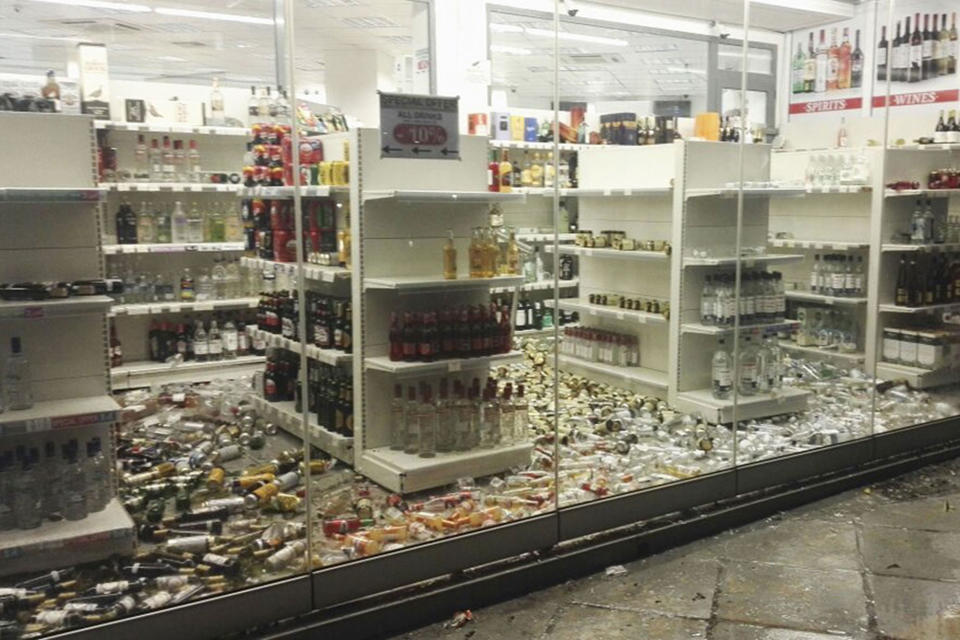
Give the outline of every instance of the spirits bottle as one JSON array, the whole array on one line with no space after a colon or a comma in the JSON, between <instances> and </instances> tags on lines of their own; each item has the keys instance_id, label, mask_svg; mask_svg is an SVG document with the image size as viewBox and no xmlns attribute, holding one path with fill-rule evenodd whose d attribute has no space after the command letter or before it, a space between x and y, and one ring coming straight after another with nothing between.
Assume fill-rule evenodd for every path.
<instances>
[{"instance_id":1,"label":"spirits bottle","mask_svg":"<svg viewBox=\"0 0 960 640\"><path fill-rule=\"evenodd\" d=\"M17 528L25 530L37 528L41 525L43 517L41 499L40 486L37 475L36 462L39 457L36 449L32 449L23 455L20 472L13 481L13 514Z\"/></svg>"},{"instance_id":2,"label":"spirits bottle","mask_svg":"<svg viewBox=\"0 0 960 640\"><path fill-rule=\"evenodd\" d=\"M337 243L338 263L340 267L351 268L352 254L352 241L351 234L349 212L345 217L344 225L337 231Z\"/></svg>"},{"instance_id":3,"label":"spirits bottle","mask_svg":"<svg viewBox=\"0 0 960 640\"><path fill-rule=\"evenodd\" d=\"M453 414L454 430L453 445L455 451L464 451L469 450L471 437L471 404L466 395L465 390L461 381L455 379L454 384L454 392L455 398L453 404Z\"/></svg>"},{"instance_id":4,"label":"spirits bottle","mask_svg":"<svg viewBox=\"0 0 960 640\"><path fill-rule=\"evenodd\" d=\"M147 206L146 202L141 202L140 212L137 217L137 243L144 244L154 243L156 239L154 220Z\"/></svg>"},{"instance_id":5,"label":"spirits bottle","mask_svg":"<svg viewBox=\"0 0 960 640\"><path fill-rule=\"evenodd\" d=\"M4 400L3 405L10 410L25 410L33 407L33 394L30 364L22 351L21 338L15 336L10 339L10 352L4 365L2 390L4 394Z\"/></svg>"},{"instance_id":6,"label":"spirits bottle","mask_svg":"<svg viewBox=\"0 0 960 640\"><path fill-rule=\"evenodd\" d=\"M821 28L819 36L819 44L816 54L816 65L815 88L815 93L824 93L827 89L827 82L829 70L829 52L825 38L825 30Z\"/></svg>"},{"instance_id":7,"label":"spirits bottle","mask_svg":"<svg viewBox=\"0 0 960 640\"><path fill-rule=\"evenodd\" d=\"M163 175L163 155L157 139L153 137L148 153L150 181L155 182L161 182L164 180Z\"/></svg>"},{"instance_id":8,"label":"spirits bottle","mask_svg":"<svg viewBox=\"0 0 960 640\"><path fill-rule=\"evenodd\" d=\"M205 362L209 359L209 352L208 337L202 321L197 321L195 330L193 336L193 342L194 354L196 361Z\"/></svg>"},{"instance_id":9,"label":"spirits bottle","mask_svg":"<svg viewBox=\"0 0 960 640\"><path fill-rule=\"evenodd\" d=\"M922 68L923 60L923 37L920 28L920 15L918 12L915 17L914 26L914 31L910 34L909 22L910 18L906 17L907 25L907 32L909 34L909 54L908 81L912 83L923 80Z\"/></svg>"},{"instance_id":10,"label":"spirits bottle","mask_svg":"<svg viewBox=\"0 0 960 640\"><path fill-rule=\"evenodd\" d=\"M203 243L205 232L204 216L199 209L197 203L193 202L186 220L187 242L194 243Z\"/></svg>"},{"instance_id":11,"label":"spirits bottle","mask_svg":"<svg viewBox=\"0 0 960 640\"><path fill-rule=\"evenodd\" d=\"M516 444L525 443L528 439L529 411L529 406L525 396L525 388L524 384L519 384L517 388L517 395L513 402L514 414L514 432L513 439Z\"/></svg>"},{"instance_id":12,"label":"spirits bottle","mask_svg":"<svg viewBox=\"0 0 960 640\"><path fill-rule=\"evenodd\" d=\"M850 58L850 88L861 88L863 81L864 55L860 45L860 29L855 30L855 45Z\"/></svg>"},{"instance_id":13,"label":"spirits bottle","mask_svg":"<svg viewBox=\"0 0 960 640\"><path fill-rule=\"evenodd\" d=\"M457 252L454 243L453 230L448 230L448 237L443 247L443 277L448 280L453 280L457 279Z\"/></svg>"},{"instance_id":14,"label":"spirits bottle","mask_svg":"<svg viewBox=\"0 0 960 640\"><path fill-rule=\"evenodd\" d=\"M700 304L701 314L701 323L707 325L712 325L716 324L716 307L717 299L711 276L707 275L705 279L705 283L701 295Z\"/></svg>"},{"instance_id":15,"label":"spirits bottle","mask_svg":"<svg viewBox=\"0 0 960 640\"><path fill-rule=\"evenodd\" d=\"M848 135L845 123L845 117L842 117L840 126L838 130L837 137L837 148L844 148L848 147Z\"/></svg>"},{"instance_id":16,"label":"spirits bottle","mask_svg":"<svg viewBox=\"0 0 960 640\"><path fill-rule=\"evenodd\" d=\"M238 342L237 328L232 319L228 317L224 325L222 332L222 355L223 359L233 359L237 358Z\"/></svg>"},{"instance_id":17,"label":"spirits bottle","mask_svg":"<svg viewBox=\"0 0 960 640\"><path fill-rule=\"evenodd\" d=\"M225 242L226 235L225 230L225 222L222 210L220 204L218 203L213 205L208 217L208 225L207 223L208 235L205 241L219 243Z\"/></svg>"},{"instance_id":18,"label":"spirits bottle","mask_svg":"<svg viewBox=\"0 0 960 640\"><path fill-rule=\"evenodd\" d=\"M174 175L174 180L178 182L190 182L191 178L188 171L187 155L186 151L183 147L183 140L174 140L173 145Z\"/></svg>"},{"instance_id":19,"label":"spirits bottle","mask_svg":"<svg viewBox=\"0 0 960 640\"><path fill-rule=\"evenodd\" d=\"M813 93L816 88L817 66L817 53L814 44L814 32L809 32L808 47L805 60L803 76L803 93Z\"/></svg>"},{"instance_id":20,"label":"spirits bottle","mask_svg":"<svg viewBox=\"0 0 960 640\"><path fill-rule=\"evenodd\" d=\"M432 398L432 388L430 384L424 384L421 390L422 402L420 403L418 419L419 443L419 449L418 456L427 458L434 457L436 453L437 415L437 410Z\"/></svg>"},{"instance_id":21,"label":"spirits bottle","mask_svg":"<svg viewBox=\"0 0 960 640\"><path fill-rule=\"evenodd\" d=\"M750 334L743 337L744 345L741 350L738 375L739 393L745 396L756 395L759 385L759 379L762 373L759 352L753 343Z\"/></svg>"},{"instance_id":22,"label":"spirits bottle","mask_svg":"<svg viewBox=\"0 0 960 640\"><path fill-rule=\"evenodd\" d=\"M831 44L828 51L826 91L833 91L840 88L839 81L841 68L840 53L840 48L837 42L837 31L835 27L831 32Z\"/></svg>"},{"instance_id":23,"label":"spirits bottle","mask_svg":"<svg viewBox=\"0 0 960 640\"><path fill-rule=\"evenodd\" d=\"M173 182L176 178L175 157L173 149L171 146L171 141L169 136L164 136L162 148L162 176L161 180L164 182Z\"/></svg>"},{"instance_id":24,"label":"spirits bottle","mask_svg":"<svg viewBox=\"0 0 960 640\"><path fill-rule=\"evenodd\" d=\"M891 81L898 82L904 80L904 68L903 64L904 56L904 43L901 34L901 23L897 20L895 36L890 45L890 57L889 61Z\"/></svg>"},{"instance_id":25,"label":"spirits bottle","mask_svg":"<svg viewBox=\"0 0 960 640\"><path fill-rule=\"evenodd\" d=\"M436 433L436 450L439 452L449 452L454 449L455 437L455 425L454 408L449 396L449 386L447 378L440 379L438 390L438 399L436 405L437 420Z\"/></svg>"},{"instance_id":26,"label":"spirits bottle","mask_svg":"<svg viewBox=\"0 0 960 640\"><path fill-rule=\"evenodd\" d=\"M211 361L218 361L222 359L223 347L222 336L216 319L210 320L210 329L208 333L208 359Z\"/></svg>"},{"instance_id":27,"label":"spirits bottle","mask_svg":"<svg viewBox=\"0 0 960 640\"><path fill-rule=\"evenodd\" d=\"M497 157L496 151L491 151L490 156L490 161L488 164L488 191L494 192L498 192L500 189L499 164Z\"/></svg>"},{"instance_id":28,"label":"spirits bottle","mask_svg":"<svg viewBox=\"0 0 960 640\"><path fill-rule=\"evenodd\" d=\"M194 302L196 298L195 282L189 268L185 268L181 274L180 283L180 300L186 302Z\"/></svg>"},{"instance_id":29,"label":"spirits bottle","mask_svg":"<svg viewBox=\"0 0 960 640\"><path fill-rule=\"evenodd\" d=\"M898 306L909 306L909 292L908 269L905 255L901 254L898 267L895 291L895 304Z\"/></svg>"},{"instance_id":30,"label":"spirits bottle","mask_svg":"<svg viewBox=\"0 0 960 640\"><path fill-rule=\"evenodd\" d=\"M499 412L500 424L499 428L500 440L499 444L508 445L514 444L516 421L515 408L512 396L512 383L507 383L503 391L499 404Z\"/></svg>"},{"instance_id":31,"label":"spirits bottle","mask_svg":"<svg viewBox=\"0 0 960 640\"><path fill-rule=\"evenodd\" d=\"M921 79L925 79L933 77L937 75L934 65L934 34L930 31L929 14L924 14L923 30L921 35L922 39L921 62ZM936 16L934 16L934 32L936 29Z\"/></svg>"},{"instance_id":32,"label":"spirits bottle","mask_svg":"<svg viewBox=\"0 0 960 640\"><path fill-rule=\"evenodd\" d=\"M419 431L419 421L420 409L416 397L416 390L414 386L409 386L406 412L407 417L405 434L404 453L415 455L419 453L420 440Z\"/></svg>"},{"instance_id":33,"label":"spirits bottle","mask_svg":"<svg viewBox=\"0 0 960 640\"><path fill-rule=\"evenodd\" d=\"M956 26L956 12L951 12L951 27L949 33L948 58L947 63L947 75L951 75L955 74L957 69L958 47L958 34ZM945 23L945 14L944 21Z\"/></svg>"},{"instance_id":34,"label":"spirits bottle","mask_svg":"<svg viewBox=\"0 0 960 640\"><path fill-rule=\"evenodd\" d=\"M246 125L251 126L260 122L261 122L259 114L259 101L255 85L250 87L251 92L248 99L247 112L248 121Z\"/></svg>"},{"instance_id":35,"label":"spirits bottle","mask_svg":"<svg viewBox=\"0 0 960 640\"><path fill-rule=\"evenodd\" d=\"M775 333L769 333L764 340L764 348L766 352L765 370L766 386L768 390L773 390L782 388L783 375L782 364L782 351L780 347Z\"/></svg>"},{"instance_id":36,"label":"spirits bottle","mask_svg":"<svg viewBox=\"0 0 960 640\"><path fill-rule=\"evenodd\" d=\"M116 226L117 242L120 244L136 244L138 239L137 228L137 216L128 201L124 200L118 209L116 215Z\"/></svg>"},{"instance_id":37,"label":"spirits bottle","mask_svg":"<svg viewBox=\"0 0 960 640\"><path fill-rule=\"evenodd\" d=\"M394 388L394 396L391 405L391 432L390 449L397 451L404 450L406 441L407 405L403 397L403 390L401 384L396 384Z\"/></svg>"},{"instance_id":38,"label":"spirits bottle","mask_svg":"<svg viewBox=\"0 0 960 640\"><path fill-rule=\"evenodd\" d=\"M470 278L478 278L482 277L483 270L482 259L483 254L480 236L481 231L480 227L474 227L472 231L470 244L468 248L469 268Z\"/></svg>"},{"instance_id":39,"label":"spirits bottle","mask_svg":"<svg viewBox=\"0 0 960 640\"><path fill-rule=\"evenodd\" d=\"M242 220L235 209L228 208L224 213L225 237L225 242L242 242L244 238L244 228Z\"/></svg>"},{"instance_id":40,"label":"spirits bottle","mask_svg":"<svg viewBox=\"0 0 960 640\"><path fill-rule=\"evenodd\" d=\"M171 241L178 244L190 242L190 236L189 225L187 215L180 201L176 201L173 210L171 217Z\"/></svg>"},{"instance_id":41,"label":"spirits bottle","mask_svg":"<svg viewBox=\"0 0 960 640\"><path fill-rule=\"evenodd\" d=\"M512 187L513 167L509 159L507 151L502 150L499 166L499 177L500 181L498 190L501 192L512 192Z\"/></svg>"},{"instance_id":42,"label":"spirits bottle","mask_svg":"<svg viewBox=\"0 0 960 640\"><path fill-rule=\"evenodd\" d=\"M479 425L479 446L482 448L489 448L494 447L498 439L500 423L499 416L499 406L496 400L496 391L488 386L484 389L482 402L480 406Z\"/></svg>"},{"instance_id":43,"label":"spirits bottle","mask_svg":"<svg viewBox=\"0 0 960 640\"><path fill-rule=\"evenodd\" d=\"M800 94L804 92L804 74L806 59L803 49L803 43L798 41L797 46L797 51L792 62L792 93L796 94Z\"/></svg>"},{"instance_id":44,"label":"spirits bottle","mask_svg":"<svg viewBox=\"0 0 960 640\"><path fill-rule=\"evenodd\" d=\"M110 497L108 492L109 472L108 464L101 451L99 439L93 439L86 444L86 456L82 463L85 482L84 486L85 498L88 513L95 513L105 509Z\"/></svg>"},{"instance_id":45,"label":"spirits bottle","mask_svg":"<svg viewBox=\"0 0 960 640\"><path fill-rule=\"evenodd\" d=\"M170 243L172 239L171 230L171 219L163 205L154 205L152 214L154 227L154 241L157 243Z\"/></svg>"},{"instance_id":46,"label":"spirits bottle","mask_svg":"<svg viewBox=\"0 0 960 640\"><path fill-rule=\"evenodd\" d=\"M946 143L948 138L947 133L947 126L944 117L946 111L941 110L934 132L934 143Z\"/></svg>"},{"instance_id":47,"label":"spirits bottle","mask_svg":"<svg viewBox=\"0 0 960 640\"><path fill-rule=\"evenodd\" d=\"M219 87L219 78L213 77L211 92L209 97L210 111L210 117L207 122L208 125L221 126L225 124L226 120L225 116L224 99L223 95ZM193 144L191 140L191 149Z\"/></svg>"},{"instance_id":48,"label":"spirits bottle","mask_svg":"<svg viewBox=\"0 0 960 640\"><path fill-rule=\"evenodd\" d=\"M116 326L111 323L110 334L110 351L111 367L120 367L123 363L123 353L122 346L118 337L117 336Z\"/></svg>"},{"instance_id":49,"label":"spirits bottle","mask_svg":"<svg viewBox=\"0 0 960 640\"><path fill-rule=\"evenodd\" d=\"M139 133L135 150L135 156L134 179L138 181L150 181L150 166L148 156L148 151L144 135Z\"/></svg>"},{"instance_id":50,"label":"spirits bottle","mask_svg":"<svg viewBox=\"0 0 960 640\"><path fill-rule=\"evenodd\" d=\"M203 182L201 168L201 159L196 140L191 139L189 142L189 149L187 153L187 167L188 181L194 183L199 183Z\"/></svg>"},{"instance_id":51,"label":"spirits bottle","mask_svg":"<svg viewBox=\"0 0 960 640\"><path fill-rule=\"evenodd\" d=\"M64 487L66 491L64 498L65 502L64 513L65 519L74 521L86 518L88 514L85 488L86 478L78 457L78 440L70 440L64 447L64 457L66 461Z\"/></svg>"},{"instance_id":52,"label":"spirits bottle","mask_svg":"<svg viewBox=\"0 0 960 640\"><path fill-rule=\"evenodd\" d=\"M880 82L886 82L887 78L887 72L889 56L889 42L887 39L886 25L881 26L881 37L878 43L876 56L877 60L876 64L877 72L876 79Z\"/></svg>"},{"instance_id":53,"label":"spirits bottle","mask_svg":"<svg viewBox=\"0 0 960 640\"><path fill-rule=\"evenodd\" d=\"M843 38L838 51L838 68L837 89L850 89L852 81L851 75L852 73L852 50L849 38L849 28L843 28Z\"/></svg>"},{"instance_id":54,"label":"spirits bottle","mask_svg":"<svg viewBox=\"0 0 960 640\"><path fill-rule=\"evenodd\" d=\"M505 264L507 275L520 275L519 250L516 239L515 231L511 230L510 232L506 250L506 259Z\"/></svg>"}]
</instances>

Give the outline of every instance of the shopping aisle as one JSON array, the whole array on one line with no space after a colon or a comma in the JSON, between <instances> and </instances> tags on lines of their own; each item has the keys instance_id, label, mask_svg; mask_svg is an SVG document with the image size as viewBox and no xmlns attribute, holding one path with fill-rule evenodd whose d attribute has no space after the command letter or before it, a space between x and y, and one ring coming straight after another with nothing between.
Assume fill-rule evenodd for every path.
<instances>
[{"instance_id":1,"label":"shopping aisle","mask_svg":"<svg viewBox=\"0 0 960 640\"><path fill-rule=\"evenodd\" d=\"M442 638L557 640L589 638L612 640L703 638L710 640L941 640L960 637L960 458L809 505L625 566L626 574L608 577L602 573L474 612L474 620L457 630L446 629L439 623L396 638L419 640Z\"/></svg>"}]
</instances>

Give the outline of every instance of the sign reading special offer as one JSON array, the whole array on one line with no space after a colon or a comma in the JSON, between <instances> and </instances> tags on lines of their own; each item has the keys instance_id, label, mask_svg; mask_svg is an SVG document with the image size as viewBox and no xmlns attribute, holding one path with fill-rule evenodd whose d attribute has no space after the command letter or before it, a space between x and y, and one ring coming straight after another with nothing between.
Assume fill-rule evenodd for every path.
<instances>
[{"instance_id":1,"label":"sign reading special offer","mask_svg":"<svg viewBox=\"0 0 960 640\"><path fill-rule=\"evenodd\" d=\"M381 158L406 158L459 160L459 98L422 95L386 93L380 92Z\"/></svg>"}]
</instances>

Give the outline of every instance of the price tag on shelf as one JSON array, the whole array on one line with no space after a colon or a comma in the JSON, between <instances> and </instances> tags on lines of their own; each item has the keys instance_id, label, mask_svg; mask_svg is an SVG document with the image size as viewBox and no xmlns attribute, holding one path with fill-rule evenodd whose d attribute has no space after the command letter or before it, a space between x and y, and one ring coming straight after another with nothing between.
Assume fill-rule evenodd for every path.
<instances>
[{"instance_id":1,"label":"price tag on shelf","mask_svg":"<svg viewBox=\"0 0 960 640\"><path fill-rule=\"evenodd\" d=\"M457 372L461 371L461 363L459 360L455 360L448 363L447 369L449 373Z\"/></svg>"},{"instance_id":2,"label":"price tag on shelf","mask_svg":"<svg viewBox=\"0 0 960 640\"><path fill-rule=\"evenodd\" d=\"M595 309L591 309L590 308L589 313L592 316L596 316L598 315L598 311Z\"/></svg>"},{"instance_id":3,"label":"price tag on shelf","mask_svg":"<svg viewBox=\"0 0 960 640\"><path fill-rule=\"evenodd\" d=\"M813 243L813 249L823 249L824 247L823 243Z\"/></svg>"},{"instance_id":4,"label":"price tag on shelf","mask_svg":"<svg viewBox=\"0 0 960 640\"><path fill-rule=\"evenodd\" d=\"M213 311L214 307L213 303L197 303L194 308L198 311Z\"/></svg>"},{"instance_id":5,"label":"price tag on shelf","mask_svg":"<svg viewBox=\"0 0 960 640\"><path fill-rule=\"evenodd\" d=\"M616 312L616 317L618 320L622 320L625 318L625 314L622 312Z\"/></svg>"},{"instance_id":6,"label":"price tag on shelf","mask_svg":"<svg viewBox=\"0 0 960 640\"><path fill-rule=\"evenodd\" d=\"M174 403L180 403L185 402L186 394L182 392L177 392L179 393L172 394L171 399Z\"/></svg>"},{"instance_id":7,"label":"price tag on shelf","mask_svg":"<svg viewBox=\"0 0 960 640\"><path fill-rule=\"evenodd\" d=\"M114 186L116 186L116 190L119 191L130 191L130 185L126 184L118 184Z\"/></svg>"},{"instance_id":8,"label":"price tag on shelf","mask_svg":"<svg viewBox=\"0 0 960 640\"><path fill-rule=\"evenodd\" d=\"M583 255L588 257L593 256L593 250L589 248L585 248L584 250L583 248Z\"/></svg>"},{"instance_id":9,"label":"price tag on shelf","mask_svg":"<svg viewBox=\"0 0 960 640\"><path fill-rule=\"evenodd\" d=\"M834 250L843 250L847 247L841 244L832 244L831 247Z\"/></svg>"},{"instance_id":10,"label":"price tag on shelf","mask_svg":"<svg viewBox=\"0 0 960 640\"><path fill-rule=\"evenodd\" d=\"M336 276L335 272L328 270L321 270L322 280L325 282L331 282L331 283L335 281Z\"/></svg>"},{"instance_id":11,"label":"price tag on shelf","mask_svg":"<svg viewBox=\"0 0 960 640\"><path fill-rule=\"evenodd\" d=\"M44 309L41 307L25 307L23 311L23 317L29 319L33 319L40 318L44 317Z\"/></svg>"},{"instance_id":12,"label":"price tag on shelf","mask_svg":"<svg viewBox=\"0 0 960 640\"><path fill-rule=\"evenodd\" d=\"M628 197L633 195L633 192L631 188L628 188L624 190L624 196L628 196Z\"/></svg>"}]
</instances>

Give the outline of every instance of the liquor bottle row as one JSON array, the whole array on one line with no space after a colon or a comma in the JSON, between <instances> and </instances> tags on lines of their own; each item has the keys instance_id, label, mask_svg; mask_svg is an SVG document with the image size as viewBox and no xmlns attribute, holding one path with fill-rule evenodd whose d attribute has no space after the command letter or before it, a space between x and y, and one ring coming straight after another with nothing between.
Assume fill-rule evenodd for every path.
<instances>
[{"instance_id":1,"label":"liquor bottle row","mask_svg":"<svg viewBox=\"0 0 960 640\"><path fill-rule=\"evenodd\" d=\"M216 202L201 205L195 202L186 207L178 200L172 206L162 203L141 201L138 213L126 199L120 205L115 216L115 231L118 244L233 242L244 241L244 226L237 211L232 207Z\"/></svg>"},{"instance_id":2,"label":"liquor bottle row","mask_svg":"<svg viewBox=\"0 0 960 640\"><path fill-rule=\"evenodd\" d=\"M96 296L108 295L115 296L122 295L124 288L124 282L117 278L106 279L87 279L68 282L34 282L0 283L0 299L10 301L36 301L52 299L63 299L71 297Z\"/></svg>"},{"instance_id":3,"label":"liquor bottle row","mask_svg":"<svg viewBox=\"0 0 960 640\"><path fill-rule=\"evenodd\" d=\"M819 93L862 87L864 55L860 47L860 29L855 30L855 46L851 47L849 28L843 28L842 39L838 44L837 28L832 28L830 46L826 45L826 29L819 30L819 44L814 48L814 33L810 31L806 52L798 38L797 51L792 60L792 94Z\"/></svg>"},{"instance_id":4,"label":"liquor bottle row","mask_svg":"<svg viewBox=\"0 0 960 640\"><path fill-rule=\"evenodd\" d=\"M113 497L112 466L108 457L103 453L100 438L94 438L84 443L76 439L61 443L59 450L55 441L46 441L41 449L22 445L0 452L0 531L16 528L26 530L39 528L45 520L82 520L92 513L102 511Z\"/></svg>"},{"instance_id":5,"label":"liquor bottle row","mask_svg":"<svg viewBox=\"0 0 960 640\"><path fill-rule=\"evenodd\" d=\"M329 430L349 437L353 437L353 395L352 376L341 368L328 365L308 359L307 379L308 385L308 396L307 409L309 413L316 415L317 424ZM297 383L294 394L296 411L302 411L301 385Z\"/></svg>"},{"instance_id":6,"label":"liquor bottle row","mask_svg":"<svg viewBox=\"0 0 960 640\"><path fill-rule=\"evenodd\" d=\"M861 351L859 312L852 310L843 311L814 306L798 306L795 311L795 317L799 323L790 337L799 346L814 347L846 353L855 353Z\"/></svg>"},{"instance_id":7,"label":"liquor bottle row","mask_svg":"<svg viewBox=\"0 0 960 640\"><path fill-rule=\"evenodd\" d=\"M250 138L243 159L242 180L245 187L266 186L290 186L295 184L293 175L294 159L289 125L254 124L251 128ZM300 135L299 142L300 185L316 185L345 186L349 184L349 143L345 140L341 141L343 160L329 161L324 160L324 141L320 135Z\"/></svg>"},{"instance_id":8,"label":"liquor bottle row","mask_svg":"<svg viewBox=\"0 0 960 640\"><path fill-rule=\"evenodd\" d=\"M920 28L920 12L914 15L913 29L911 33L911 19L908 15L904 20L904 29L901 35L901 21L896 21L896 37L888 42L886 25L882 27L877 56L877 80L886 81L888 73L890 81L899 82L917 82L941 76L950 75L956 73L957 47L958 35L956 27L956 12L951 14L951 27L947 30L947 14L943 13L938 30L938 14L932 14L932 25L930 20L931 14L924 14L923 29Z\"/></svg>"},{"instance_id":9,"label":"liquor bottle row","mask_svg":"<svg viewBox=\"0 0 960 640\"><path fill-rule=\"evenodd\" d=\"M700 299L700 322L707 325L733 326L738 313L738 299L740 325L778 322L783 320L786 311L785 290L780 272L745 271L741 274L740 291L736 291L736 281L734 272L710 275L706 276Z\"/></svg>"},{"instance_id":10,"label":"liquor bottle row","mask_svg":"<svg viewBox=\"0 0 960 640\"><path fill-rule=\"evenodd\" d=\"M960 332L954 327L947 325L942 327L922 326L913 326L901 328L887 327L883 328L882 361L904 365L934 371L949 367L956 367L960 362Z\"/></svg>"},{"instance_id":11,"label":"liquor bottle row","mask_svg":"<svg viewBox=\"0 0 960 640\"><path fill-rule=\"evenodd\" d=\"M960 255L954 254L930 253L919 251L908 256L901 254L899 262L894 294L894 304L901 306L916 307L960 301Z\"/></svg>"},{"instance_id":12,"label":"liquor bottle row","mask_svg":"<svg viewBox=\"0 0 960 640\"><path fill-rule=\"evenodd\" d=\"M246 243L245 248L248 252L264 259L280 262L296 262L296 250L295 211L291 200L276 200L252 199L242 201L242 216L245 222ZM338 229L335 203L331 200L311 199L303 203L304 218L303 229L304 254L308 262L328 266L350 267L351 234L348 215L342 227Z\"/></svg>"},{"instance_id":13,"label":"liquor bottle row","mask_svg":"<svg viewBox=\"0 0 960 640\"><path fill-rule=\"evenodd\" d=\"M505 242L501 242L502 228L490 227L475 227L472 231L468 252L470 278L488 278L500 275L521 275L520 252L514 229L509 231ZM447 240L442 249L443 265L443 274L445 279L457 279L457 251L454 241L453 232L449 231Z\"/></svg>"},{"instance_id":14,"label":"liquor bottle row","mask_svg":"<svg viewBox=\"0 0 960 640\"><path fill-rule=\"evenodd\" d=\"M350 299L332 297L312 291L306 291L307 311L307 342L323 349L334 349L348 353L352 353L352 314ZM284 291L272 293L262 293L257 310L257 325L261 330L280 335L294 341L299 340L299 318L298 299L294 292Z\"/></svg>"},{"instance_id":15,"label":"liquor bottle row","mask_svg":"<svg viewBox=\"0 0 960 640\"><path fill-rule=\"evenodd\" d=\"M554 162L553 153L531 153L524 151L521 156L518 151L512 154L504 149L498 153L492 150L488 167L488 190L495 192L510 192L516 188L552 188L556 186L563 188L576 188L577 184L576 174L577 166L575 154L569 157L561 154L558 164Z\"/></svg>"},{"instance_id":16,"label":"liquor bottle row","mask_svg":"<svg viewBox=\"0 0 960 640\"><path fill-rule=\"evenodd\" d=\"M713 397L719 399L729 399L736 383L739 395L748 396L781 388L783 383L783 373L782 352L775 333L771 332L757 337L758 342L754 343L754 337L748 333L742 335L739 347L737 371L734 370L734 359L732 354L726 347L726 340L722 337L718 339L718 345L713 354L711 364Z\"/></svg>"},{"instance_id":17,"label":"liquor bottle row","mask_svg":"<svg viewBox=\"0 0 960 640\"><path fill-rule=\"evenodd\" d=\"M814 263L809 278L809 288L811 293L835 297L863 297L865 293L865 279L862 256L857 256L855 261L854 255L830 254L823 255L815 254Z\"/></svg>"},{"instance_id":18,"label":"liquor bottle row","mask_svg":"<svg viewBox=\"0 0 960 640\"><path fill-rule=\"evenodd\" d=\"M566 327L563 332L563 338L559 350L561 354L571 356L592 362L597 362L622 367L640 367L640 348L638 336L617 333L593 328L581 327Z\"/></svg>"},{"instance_id":19,"label":"liquor bottle row","mask_svg":"<svg viewBox=\"0 0 960 640\"><path fill-rule=\"evenodd\" d=\"M956 111L952 109L949 112L949 116L946 120L944 119L945 111L941 110L940 115L934 130L933 143L956 143L960 142L960 124L956 117ZM931 186L928 188L941 188ZM957 187L948 187L952 189Z\"/></svg>"},{"instance_id":20,"label":"liquor bottle row","mask_svg":"<svg viewBox=\"0 0 960 640\"><path fill-rule=\"evenodd\" d=\"M138 134L136 143L133 149L134 166L130 168L117 166L119 154L116 147L108 146L105 142L106 132L101 132L98 150L98 159L100 182L121 182L125 181L166 183L175 182L200 183L209 181L209 177L201 168L201 157L196 140L190 139L186 144L180 139L173 140L168 135L162 136L162 143L156 138L151 139L149 147L143 134Z\"/></svg>"},{"instance_id":21,"label":"liquor bottle row","mask_svg":"<svg viewBox=\"0 0 960 640\"><path fill-rule=\"evenodd\" d=\"M517 302L514 326L516 331L538 330L551 329L555 324L562 326L579 321L579 314L575 312L557 311L555 317L553 308L547 306L543 300L530 301L525 294ZM495 304L496 308L505 309L505 304L498 300Z\"/></svg>"},{"instance_id":22,"label":"liquor bottle row","mask_svg":"<svg viewBox=\"0 0 960 640\"><path fill-rule=\"evenodd\" d=\"M617 230L605 230L595 234L592 230L578 230L575 240L575 246L589 248L609 248L624 251L657 251L670 255L672 248L670 242L664 240L636 239L628 237L625 231Z\"/></svg>"},{"instance_id":23,"label":"liquor bottle row","mask_svg":"<svg viewBox=\"0 0 960 640\"><path fill-rule=\"evenodd\" d=\"M265 347L263 342L247 334L245 322L230 316L223 318L210 320L207 329L203 320L190 321L189 319L180 323L152 321L149 327L147 336L149 359L156 362L166 362L173 358L183 361L211 361L228 360L247 355L264 355ZM122 366L122 350L114 330L111 330L111 342L112 366Z\"/></svg>"},{"instance_id":24,"label":"liquor bottle row","mask_svg":"<svg viewBox=\"0 0 960 640\"><path fill-rule=\"evenodd\" d=\"M825 153L811 155L806 166L804 179L806 188L828 187L842 185L865 185L870 183L870 169L864 153ZM844 140L846 138L845 134L841 134Z\"/></svg>"},{"instance_id":25,"label":"liquor bottle row","mask_svg":"<svg viewBox=\"0 0 960 640\"><path fill-rule=\"evenodd\" d=\"M0 414L6 409L13 411L30 409L33 405L33 389L30 363L23 352L21 338L15 336L10 338L10 351L7 355L3 367L2 378L0 378Z\"/></svg>"},{"instance_id":26,"label":"liquor bottle row","mask_svg":"<svg viewBox=\"0 0 960 640\"><path fill-rule=\"evenodd\" d=\"M389 331L389 357L391 361L430 362L440 359L477 357L510 352L512 331L508 306L498 307L492 302L490 305L460 306L436 311L391 313Z\"/></svg>"},{"instance_id":27,"label":"liquor bottle row","mask_svg":"<svg viewBox=\"0 0 960 640\"><path fill-rule=\"evenodd\" d=\"M627 310L640 311L657 314L662 314L664 317L669 318L670 312L670 305L669 300L662 300L654 298L632 298L625 295L610 293L592 293L588 295L588 303L603 306L608 306Z\"/></svg>"},{"instance_id":28,"label":"liquor bottle row","mask_svg":"<svg viewBox=\"0 0 960 640\"><path fill-rule=\"evenodd\" d=\"M239 258L218 257L214 258L214 265L210 268L189 269L185 268L178 272L157 272L135 271L132 265L128 265L122 278L118 275L112 277L123 284L119 291L109 293L118 303L123 304L158 302L200 302L241 298L249 295L256 283L251 281L257 277L256 270L242 265Z\"/></svg>"},{"instance_id":29,"label":"liquor bottle row","mask_svg":"<svg viewBox=\"0 0 960 640\"><path fill-rule=\"evenodd\" d=\"M408 385L405 399L402 384L395 385L391 408L390 449L427 458L435 456L439 453L459 452L525 443L528 439L529 411L522 384L518 385L515 395L512 384L507 382L499 393L496 381L490 378L481 393L479 378L474 378L468 390L462 380L454 379L450 394L450 380L444 377L438 384L436 397L430 383L420 383L418 392L416 387Z\"/></svg>"}]
</instances>

